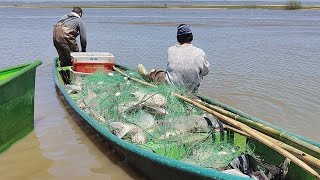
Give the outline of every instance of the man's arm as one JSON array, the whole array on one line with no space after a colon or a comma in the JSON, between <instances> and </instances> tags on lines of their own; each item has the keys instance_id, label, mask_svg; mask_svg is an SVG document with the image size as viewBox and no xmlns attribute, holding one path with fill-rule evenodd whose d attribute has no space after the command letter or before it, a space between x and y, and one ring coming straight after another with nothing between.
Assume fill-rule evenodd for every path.
<instances>
[{"instance_id":1,"label":"man's arm","mask_svg":"<svg viewBox=\"0 0 320 180\"><path fill-rule=\"evenodd\" d=\"M201 70L201 75L204 76L208 74L210 66L210 64L207 59L207 57L204 53L204 61L203 66Z\"/></svg>"},{"instance_id":2,"label":"man's arm","mask_svg":"<svg viewBox=\"0 0 320 180\"><path fill-rule=\"evenodd\" d=\"M86 52L87 40L86 33L86 29L85 24L81 18L79 25L79 32L80 36L81 50L82 52Z\"/></svg>"}]
</instances>

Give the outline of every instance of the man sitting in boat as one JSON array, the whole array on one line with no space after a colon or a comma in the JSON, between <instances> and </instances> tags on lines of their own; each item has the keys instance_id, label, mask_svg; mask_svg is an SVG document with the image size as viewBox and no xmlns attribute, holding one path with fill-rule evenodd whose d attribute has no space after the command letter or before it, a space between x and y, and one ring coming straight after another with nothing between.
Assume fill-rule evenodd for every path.
<instances>
[{"instance_id":1,"label":"man sitting in boat","mask_svg":"<svg viewBox=\"0 0 320 180\"><path fill-rule=\"evenodd\" d=\"M56 49L59 55L59 59L61 64L61 66L68 66L72 65L72 56L69 54L72 52L78 52L79 50L76 39L78 35L80 35L81 49L82 52L86 52L87 41L86 34L86 28L84 22L81 17L82 17L82 9L79 7L74 7L72 11L72 12L69 13L63 16L55 26L54 24L53 37L53 42Z\"/></svg>"},{"instance_id":2,"label":"man sitting in boat","mask_svg":"<svg viewBox=\"0 0 320 180\"><path fill-rule=\"evenodd\" d=\"M203 77L208 74L210 65L207 59L205 52L201 49L194 46L191 43L193 39L193 35L189 26L185 24L180 24L177 28L177 40L179 43L173 46L168 49L168 57L167 70L165 71L152 70L148 73L144 66L140 63L137 67L139 73L143 79L149 82L153 82L157 84L161 84L166 82L177 86L186 88L192 92L196 93L200 85L200 82Z\"/></svg>"}]
</instances>

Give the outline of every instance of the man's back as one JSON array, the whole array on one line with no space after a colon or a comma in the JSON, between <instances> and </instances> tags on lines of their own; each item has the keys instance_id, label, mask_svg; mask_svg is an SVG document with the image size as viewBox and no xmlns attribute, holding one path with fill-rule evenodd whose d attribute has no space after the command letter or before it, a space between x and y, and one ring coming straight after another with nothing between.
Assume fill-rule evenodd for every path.
<instances>
[{"instance_id":1,"label":"man's back","mask_svg":"<svg viewBox=\"0 0 320 180\"><path fill-rule=\"evenodd\" d=\"M86 30L85 25L81 17L82 17L82 9L79 7L75 7L72 12L69 13L62 17L54 27L53 34L53 43L59 55L59 59L61 63L62 66L68 66L72 65L72 59L71 52L78 52L79 50L78 44L76 39L78 35L80 35L81 49L82 52L86 52L87 41L86 36Z\"/></svg>"},{"instance_id":2,"label":"man's back","mask_svg":"<svg viewBox=\"0 0 320 180\"><path fill-rule=\"evenodd\" d=\"M76 38L79 34L80 36L80 40L81 46L83 53L86 49L87 40L86 33L86 29L85 24L81 17L76 13L72 12L70 12L62 17L58 23L58 25L60 24L64 24L62 25L75 30L76 33L74 38Z\"/></svg>"},{"instance_id":3,"label":"man's back","mask_svg":"<svg viewBox=\"0 0 320 180\"><path fill-rule=\"evenodd\" d=\"M179 86L185 86L192 89L197 88L200 84L202 77L208 74L209 68L209 63L205 54L203 50L194 46L191 44L184 44L182 45L177 45L173 46L168 49L168 56L167 73L168 81L173 84Z\"/></svg>"}]
</instances>

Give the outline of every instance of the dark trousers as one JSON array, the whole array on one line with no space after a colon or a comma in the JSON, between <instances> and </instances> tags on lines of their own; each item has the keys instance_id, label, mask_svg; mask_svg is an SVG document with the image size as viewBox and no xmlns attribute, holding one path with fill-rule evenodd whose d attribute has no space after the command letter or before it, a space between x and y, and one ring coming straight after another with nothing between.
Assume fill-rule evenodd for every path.
<instances>
[{"instance_id":1,"label":"dark trousers","mask_svg":"<svg viewBox=\"0 0 320 180\"><path fill-rule=\"evenodd\" d=\"M155 70L153 71L152 71L148 74L151 82L155 83L156 84L162 84L166 83L166 73L165 71L161 71Z\"/></svg>"}]
</instances>

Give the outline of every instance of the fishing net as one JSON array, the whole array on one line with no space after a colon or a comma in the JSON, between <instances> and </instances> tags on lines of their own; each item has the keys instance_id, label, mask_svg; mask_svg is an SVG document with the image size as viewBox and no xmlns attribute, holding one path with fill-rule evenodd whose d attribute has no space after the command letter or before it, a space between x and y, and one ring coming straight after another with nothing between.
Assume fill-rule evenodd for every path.
<instances>
[{"instance_id":1,"label":"fishing net","mask_svg":"<svg viewBox=\"0 0 320 180\"><path fill-rule=\"evenodd\" d=\"M140 77L135 71L125 71L126 77L120 74L110 73L103 73L99 72L83 78L79 90L76 94L76 99L79 107L99 122L103 126L119 137L146 150L178 160L208 168L221 169L225 167L235 158L244 153L248 153L253 154L250 147L246 147L245 138L239 135L226 132L217 128L219 124L216 118L200 109L181 100L174 95L176 93L190 97L194 96L187 91L174 86L164 85L159 85L155 87L146 86L138 82L132 81L128 77Z\"/></svg>"}]
</instances>

